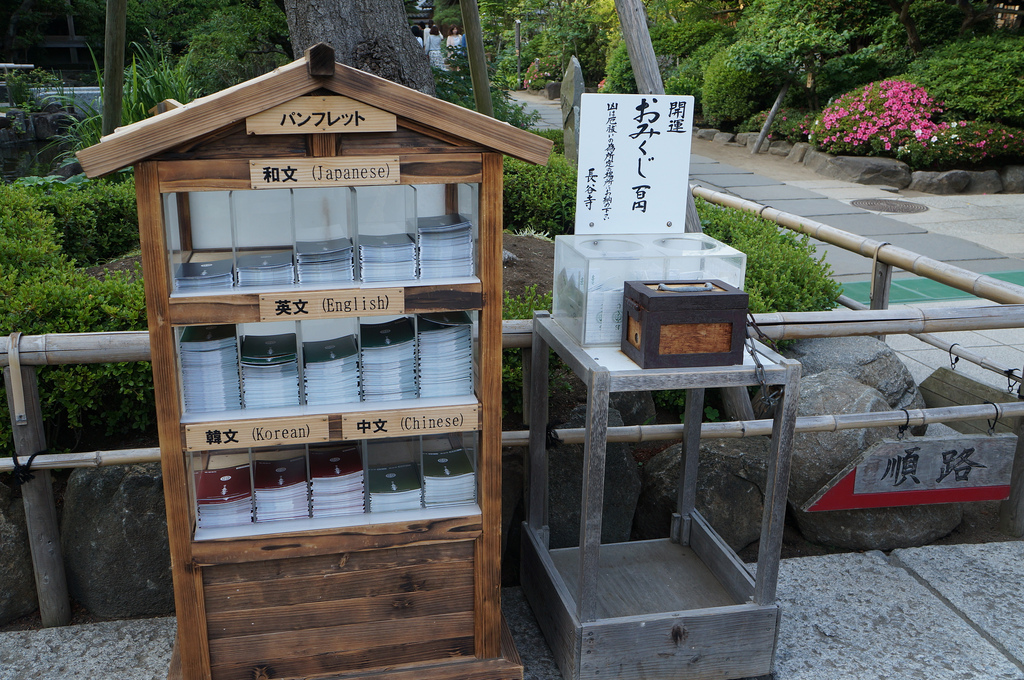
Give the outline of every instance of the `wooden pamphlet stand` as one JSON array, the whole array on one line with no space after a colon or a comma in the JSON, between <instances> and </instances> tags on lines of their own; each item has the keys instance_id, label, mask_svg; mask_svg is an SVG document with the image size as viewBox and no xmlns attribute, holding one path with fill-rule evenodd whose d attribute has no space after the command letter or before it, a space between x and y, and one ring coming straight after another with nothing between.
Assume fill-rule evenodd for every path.
<instances>
[{"instance_id":1,"label":"wooden pamphlet stand","mask_svg":"<svg viewBox=\"0 0 1024 680\"><path fill-rule=\"evenodd\" d=\"M91 178L134 165L178 628L174 674L190 679L308 678L522 678L522 671L500 616L500 449L502 154L545 164L552 144L543 138L334 62L332 50L319 44L307 56L264 76L123 128L78 155ZM464 439L476 475L475 500L381 512L372 507L356 514L320 516L314 478L310 511L301 517L264 522L257 479L251 507L243 495L220 525L199 478L211 472L256 477L258 462L304 456L307 476L313 449L342 445L360 453L365 476L394 451L415 451L399 463L417 470L422 442L439 435ZM362 332L385 316L414 326L422 313L468 313L472 327L472 389L462 396L324 403L303 392L303 358L310 340ZM349 238L357 253L365 235L401 232L415 245L418 220L455 214L472 221L472 271L444 278L404 274L397 280L304 280L299 256L297 279L275 280L274 257L291 266L300 242ZM299 372L292 405L266 407L281 391L277 382L261 397L257 378L247 376L245 337L283 334L293 343L289 356L270 354ZM217 349L200 357L200 369L183 359L182 345L203 333ZM251 269L257 285L240 285L245 265L264 255L271 258ZM202 278L207 265L217 285Z\"/></svg>"}]
</instances>

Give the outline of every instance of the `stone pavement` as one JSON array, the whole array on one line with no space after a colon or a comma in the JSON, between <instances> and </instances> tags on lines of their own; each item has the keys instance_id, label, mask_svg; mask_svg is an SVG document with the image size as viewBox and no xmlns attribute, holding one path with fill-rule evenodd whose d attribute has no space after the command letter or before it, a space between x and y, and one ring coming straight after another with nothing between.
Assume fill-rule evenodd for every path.
<instances>
[{"instance_id":1,"label":"stone pavement","mask_svg":"<svg viewBox=\"0 0 1024 680\"><path fill-rule=\"evenodd\" d=\"M1024 680L1024 541L929 547L782 560L778 595L783 612L775 665L775 680ZM729 166L711 155L732 150L701 145L692 162L693 180L880 240L884 240L975 271L999 274L1017 283L1024 266L1024 195L946 197L901 193L807 176L783 165L759 165L757 173L738 165L746 160L734 155ZM0 680L94 678L145 680L165 678L176 623L171 618L110 622L39 631L0 633ZM524 662L526 680L554 680L560 676L519 588L503 590L503 607ZM1012 366L1024 366L1021 331L938 334ZM939 365L948 365L948 354L905 336L892 336L888 340L902 355L919 381ZM929 286L914 277L902 276L900 295L915 305L977 304L960 292ZM822 247L838 278L855 298L870 271L870 261ZM852 208L850 199L881 196L929 205L929 211L915 215L883 215ZM516 98L543 112L546 127L559 128L558 103L516 92ZM1004 389L1005 379L961 361L957 369Z\"/></svg>"}]
</instances>

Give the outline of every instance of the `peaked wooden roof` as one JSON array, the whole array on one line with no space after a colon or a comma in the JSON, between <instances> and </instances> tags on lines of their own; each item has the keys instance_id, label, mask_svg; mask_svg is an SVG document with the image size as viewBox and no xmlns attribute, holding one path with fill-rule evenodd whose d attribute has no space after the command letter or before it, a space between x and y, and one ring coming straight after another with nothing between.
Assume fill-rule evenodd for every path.
<instances>
[{"instance_id":1,"label":"peaked wooden roof","mask_svg":"<svg viewBox=\"0 0 1024 680\"><path fill-rule=\"evenodd\" d=\"M549 140L492 118L430 96L340 63L334 63L333 71L315 63L318 55L314 46L304 57L264 75L117 130L94 145L76 154L87 176L96 177L121 169L190 140L243 120L247 117L314 91L323 88L390 112L398 116L490 148L494 150L528 162L546 165L553 143Z\"/></svg>"}]
</instances>

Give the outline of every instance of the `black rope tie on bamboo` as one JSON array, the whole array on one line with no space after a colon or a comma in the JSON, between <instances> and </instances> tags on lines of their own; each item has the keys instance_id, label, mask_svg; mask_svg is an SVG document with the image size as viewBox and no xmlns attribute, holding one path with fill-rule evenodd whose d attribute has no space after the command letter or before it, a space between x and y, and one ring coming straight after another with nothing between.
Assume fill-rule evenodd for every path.
<instances>
[{"instance_id":1,"label":"black rope tie on bamboo","mask_svg":"<svg viewBox=\"0 0 1024 680\"><path fill-rule=\"evenodd\" d=\"M12 476L15 486L19 486L32 480L34 476L30 471L32 463L35 457L46 452L45 450L32 454L27 460L24 465L20 464L16 453L12 453L13 467Z\"/></svg>"},{"instance_id":2,"label":"black rope tie on bamboo","mask_svg":"<svg viewBox=\"0 0 1024 680\"><path fill-rule=\"evenodd\" d=\"M953 343L948 349L950 364L950 369L955 371L956 365L960 360L960 357L953 354L953 348L960 343Z\"/></svg>"},{"instance_id":3,"label":"black rope tie on bamboo","mask_svg":"<svg viewBox=\"0 0 1024 680\"><path fill-rule=\"evenodd\" d=\"M545 440L546 448L553 448L564 443L560 436L556 433L554 425L549 423L546 428L545 435Z\"/></svg>"},{"instance_id":4,"label":"black rope tie on bamboo","mask_svg":"<svg viewBox=\"0 0 1024 680\"><path fill-rule=\"evenodd\" d=\"M910 426L910 418L908 410L906 408L900 409L904 412L906 420L903 425L898 426L898 431L896 437L898 441L902 441L905 437L906 433Z\"/></svg>"},{"instance_id":5,"label":"black rope tie on bamboo","mask_svg":"<svg viewBox=\"0 0 1024 680\"><path fill-rule=\"evenodd\" d=\"M999 420L1001 416L1001 410L998 404L993 403L988 401L983 402L993 406L995 410L995 418L992 420L987 420L988 430L988 435L990 436L994 435L995 429L998 424Z\"/></svg>"},{"instance_id":6,"label":"black rope tie on bamboo","mask_svg":"<svg viewBox=\"0 0 1024 680\"><path fill-rule=\"evenodd\" d=\"M1007 394L1013 394L1013 384L1015 380L1019 383L1017 394L1018 397L1022 397L1021 386L1024 386L1024 381L1014 375L1018 369L1012 368L1008 368L1003 372L1007 379Z\"/></svg>"}]
</instances>

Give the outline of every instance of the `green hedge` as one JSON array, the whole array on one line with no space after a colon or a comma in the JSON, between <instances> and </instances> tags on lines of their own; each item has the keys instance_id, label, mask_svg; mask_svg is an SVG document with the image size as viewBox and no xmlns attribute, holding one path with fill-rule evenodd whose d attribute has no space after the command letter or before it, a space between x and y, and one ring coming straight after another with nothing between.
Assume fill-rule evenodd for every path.
<instances>
[{"instance_id":1,"label":"green hedge","mask_svg":"<svg viewBox=\"0 0 1024 680\"><path fill-rule=\"evenodd\" d=\"M515 232L524 230L553 235L572 233L574 220L576 176L575 168L561 155L552 153L547 166L534 165L508 157L504 158L504 229Z\"/></svg>"},{"instance_id":2,"label":"green hedge","mask_svg":"<svg viewBox=\"0 0 1024 680\"><path fill-rule=\"evenodd\" d=\"M705 119L712 125L731 126L743 121L762 108L768 97L767 81L758 75L735 68L729 62L729 52L726 50L718 53L708 64L704 72L704 79L702 89L702 108Z\"/></svg>"},{"instance_id":3,"label":"green hedge","mask_svg":"<svg viewBox=\"0 0 1024 680\"><path fill-rule=\"evenodd\" d=\"M5 185L0 186L0 327L7 333L18 331L27 334L141 330L146 328L145 300L140 276L136 282L121 272L100 280L81 272L59 246L62 237L46 193L37 188ZM147 429L154 421L151 371L147 362L43 367L38 372L47 443L52 450L66 450L78 447L97 448L104 437L116 435L119 439ZM80 210L93 213L99 223L105 223L109 204L104 203L105 188L73 195ZM0 446L8 456L13 447L6 393L0 405ZM77 202L87 195L99 197L95 203Z\"/></svg>"}]
</instances>

